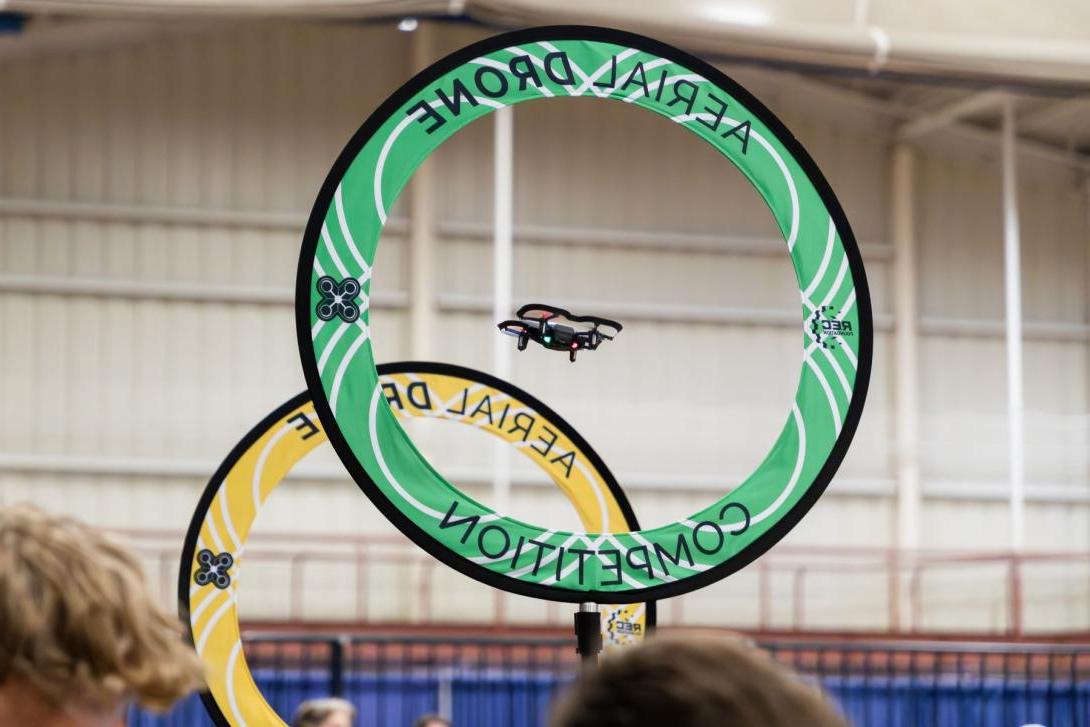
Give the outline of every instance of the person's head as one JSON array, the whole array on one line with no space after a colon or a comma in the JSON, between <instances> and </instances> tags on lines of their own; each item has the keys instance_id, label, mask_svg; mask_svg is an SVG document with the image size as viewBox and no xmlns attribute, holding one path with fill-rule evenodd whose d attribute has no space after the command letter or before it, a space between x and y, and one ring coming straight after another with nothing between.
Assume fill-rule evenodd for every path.
<instances>
[{"instance_id":1,"label":"person's head","mask_svg":"<svg viewBox=\"0 0 1090 727\"><path fill-rule=\"evenodd\" d=\"M181 624L152 600L137 560L120 546L73 519L53 516L30 506L0 506L0 723L77 727L118 724L124 709L131 701L162 711L203 683L201 662L184 640Z\"/></svg>"},{"instance_id":2,"label":"person's head","mask_svg":"<svg viewBox=\"0 0 1090 727\"><path fill-rule=\"evenodd\" d=\"M296 710L291 723L292 727L352 727L356 716L356 710L350 702L337 698L312 699L302 703Z\"/></svg>"},{"instance_id":3,"label":"person's head","mask_svg":"<svg viewBox=\"0 0 1090 727\"><path fill-rule=\"evenodd\" d=\"M451 723L441 716L434 714L427 714L420 717L414 722L413 727L451 727Z\"/></svg>"},{"instance_id":4,"label":"person's head","mask_svg":"<svg viewBox=\"0 0 1090 727\"><path fill-rule=\"evenodd\" d=\"M737 639L711 633L686 636L662 635L606 656L598 669L583 674L553 712L550 727L770 727L848 727L846 722L816 689L805 684L765 654Z\"/></svg>"}]
</instances>

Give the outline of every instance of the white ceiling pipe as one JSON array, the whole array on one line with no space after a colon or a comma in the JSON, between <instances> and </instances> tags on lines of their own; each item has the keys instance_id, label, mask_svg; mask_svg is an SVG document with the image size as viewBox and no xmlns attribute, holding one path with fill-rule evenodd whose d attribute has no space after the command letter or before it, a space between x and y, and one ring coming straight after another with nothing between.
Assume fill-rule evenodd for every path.
<instances>
[{"instance_id":1,"label":"white ceiling pipe","mask_svg":"<svg viewBox=\"0 0 1090 727\"><path fill-rule=\"evenodd\" d=\"M821 16L822 22L813 22L814 9L792 8L789 17L767 0L753 0L747 5L729 5L701 0L675 0L669 3L635 2L628 0L473 0L0 0L0 8L27 13L63 13L119 17L184 16L391 18L418 15L467 15L486 24L512 27L556 23L574 23L620 27L658 37L696 52L877 71L976 76L1030 84L1063 84L1090 89L1090 41L1070 36L1070 24L1057 12L1055 36L1027 37L1014 16L1009 20L997 15L988 3L980 2L980 10L997 30L990 34L860 24L855 10L832 3ZM1025 13L1042 13L1042 7L1025 6Z\"/></svg>"},{"instance_id":2,"label":"white ceiling pipe","mask_svg":"<svg viewBox=\"0 0 1090 727\"><path fill-rule=\"evenodd\" d=\"M244 17L265 17L276 16L330 18L356 18L448 14L454 15L463 13L464 3L459 0L0 0L0 9L28 13L49 13L115 17L119 16L166 17L202 15Z\"/></svg>"},{"instance_id":3,"label":"white ceiling pipe","mask_svg":"<svg viewBox=\"0 0 1090 727\"><path fill-rule=\"evenodd\" d=\"M730 5L702 0L675 0L669 3L631 2L627 0L601 0L591 3L581 0L468 0L465 11L475 18L519 25L559 22L613 25L663 38L697 53L725 53L737 57L765 58L879 71L884 69L907 72L967 74L1006 78L1028 82L1063 82L1090 87L1090 44L1086 40L1054 37L1025 37L1023 28L1012 22L1002 35L947 33L937 30L920 31L879 25L858 26L854 14L830 6L821 23L776 16L784 13L766 0ZM987 13L990 4L981 2L980 13Z\"/></svg>"}]
</instances>

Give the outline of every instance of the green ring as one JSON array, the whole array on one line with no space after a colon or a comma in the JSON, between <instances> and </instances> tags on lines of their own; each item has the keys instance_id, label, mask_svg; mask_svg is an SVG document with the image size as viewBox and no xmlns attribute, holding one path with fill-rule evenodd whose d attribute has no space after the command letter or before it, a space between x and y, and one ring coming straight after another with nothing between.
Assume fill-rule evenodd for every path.
<instances>
[{"instance_id":1,"label":"green ring","mask_svg":"<svg viewBox=\"0 0 1090 727\"><path fill-rule=\"evenodd\" d=\"M651 39L614 30L575 26L539 28L494 37L460 50L423 71L383 103L353 137L327 177L308 222L297 277L296 306L297 333L308 386L331 442L357 483L395 525L434 556L472 577L512 592L554 600L615 602L677 595L702 587L746 565L785 535L816 501L842 461L861 415L870 373L872 334L869 296L861 257L847 221L829 185L799 143L769 111L739 85L703 61ZM499 515L449 484L419 453L382 400L368 333L371 271L386 212L420 163L457 130L503 105L572 95L600 97L641 106L668 117L702 138L740 170L766 202L784 236L802 295L801 323L804 360L792 411L770 452L744 483L679 523L625 534L586 534L556 531ZM349 278L361 284L359 297L340 299L324 277L344 286ZM486 527L492 539L478 537ZM612 87L593 86L613 79ZM510 543L498 558L499 544Z\"/></svg>"}]
</instances>

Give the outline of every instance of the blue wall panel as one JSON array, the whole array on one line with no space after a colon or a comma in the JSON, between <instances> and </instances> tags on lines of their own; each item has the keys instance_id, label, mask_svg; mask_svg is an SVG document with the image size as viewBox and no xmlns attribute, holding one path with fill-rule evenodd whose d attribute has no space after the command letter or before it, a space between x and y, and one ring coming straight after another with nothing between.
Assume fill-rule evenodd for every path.
<instances>
[{"instance_id":1,"label":"blue wall panel","mask_svg":"<svg viewBox=\"0 0 1090 727\"><path fill-rule=\"evenodd\" d=\"M1019 727L1026 724L1039 724L1049 727L1090 727L1090 682L1034 681L993 679L826 677L821 682L857 727ZM360 711L359 727L409 727L420 714L438 711L440 691L449 690L455 727L543 727L554 694L570 681L570 676L549 673L466 669L436 670L384 674L352 673L345 678L345 695ZM313 697L328 696L329 674L318 670L277 672L257 670L254 677L271 705L287 719L299 703ZM190 697L168 715L156 716L134 710L129 722L130 727L201 727L212 724L197 697Z\"/></svg>"}]
</instances>

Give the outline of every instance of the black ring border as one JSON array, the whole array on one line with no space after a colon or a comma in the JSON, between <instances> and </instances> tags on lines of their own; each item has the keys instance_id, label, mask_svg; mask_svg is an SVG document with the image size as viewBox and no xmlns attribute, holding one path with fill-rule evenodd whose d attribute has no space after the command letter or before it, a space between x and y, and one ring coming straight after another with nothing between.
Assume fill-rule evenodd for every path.
<instances>
[{"instance_id":1,"label":"black ring border","mask_svg":"<svg viewBox=\"0 0 1090 727\"><path fill-rule=\"evenodd\" d=\"M394 525L429 554L466 575L494 587L528 597L564 602L624 603L674 597L705 587L747 566L779 541L801 520L827 488L847 452L859 422L869 386L873 347L873 328L870 295L862 258L848 220L828 181L798 140L766 106L731 78L699 58L667 44L638 34L599 26L559 25L529 28L489 37L449 54L414 76L386 99L355 132L336 159L320 189L305 229L296 278L296 333L304 374L320 420L334 448L356 483ZM343 436L326 399L310 342L310 284L314 257L321 228L339 182L363 146L397 109L447 72L489 52L541 40L598 41L639 49L677 62L727 90L761 121L792 155L822 199L840 235L855 285L859 322L859 351L855 384L840 434L823 466L801 499L765 533L721 564L678 581L624 592L565 589L530 583L495 572L455 555L392 505L362 467Z\"/></svg>"},{"instance_id":2,"label":"black ring border","mask_svg":"<svg viewBox=\"0 0 1090 727\"><path fill-rule=\"evenodd\" d=\"M422 373L457 377L487 385L528 404L547 417L559 430L579 447L598 471L616 502L629 529L639 529L639 524L630 502L611 471L597 453L570 424L549 407L509 382L470 368L438 362L398 361L376 366L380 376L410 373ZM246 433L224 459L206 485L196 507L185 537L179 568L178 591L178 612L190 645L195 648L190 619L190 567L193 561L201 528L222 482L255 443L288 414L312 400L309 391L303 391L280 405ZM209 689L199 693L207 712L217 727L232 727ZM645 601L645 627L649 633L657 626L657 603L653 600Z\"/></svg>"}]
</instances>

